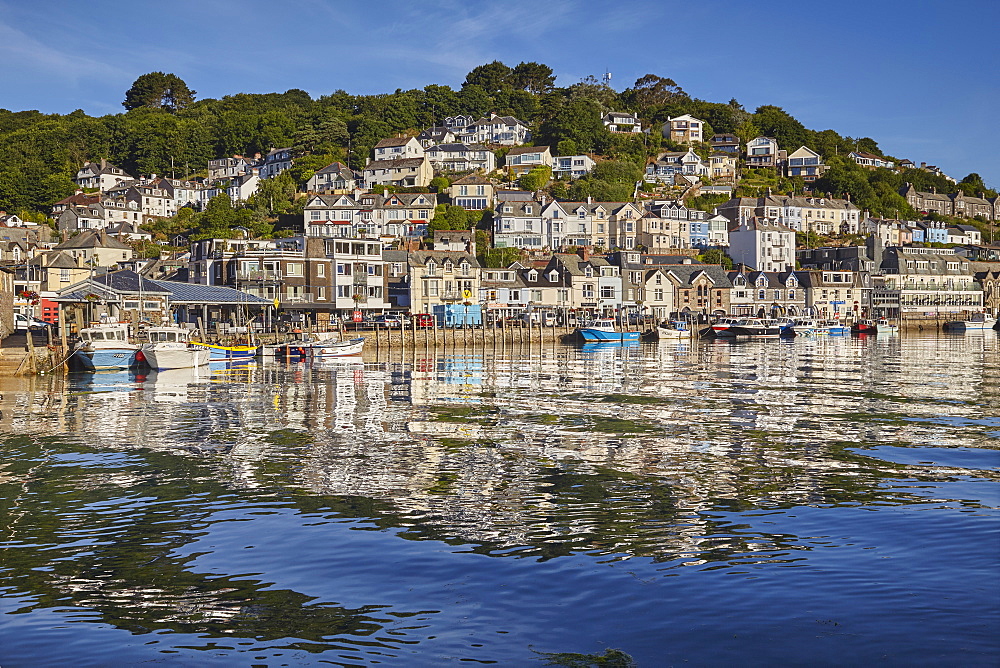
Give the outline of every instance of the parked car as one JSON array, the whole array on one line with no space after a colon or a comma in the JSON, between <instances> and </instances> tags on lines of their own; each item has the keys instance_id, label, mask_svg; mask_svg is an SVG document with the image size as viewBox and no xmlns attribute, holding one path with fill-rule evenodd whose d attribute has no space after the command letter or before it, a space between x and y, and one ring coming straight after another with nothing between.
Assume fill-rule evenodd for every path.
<instances>
[{"instance_id":1,"label":"parked car","mask_svg":"<svg viewBox=\"0 0 1000 668\"><path fill-rule=\"evenodd\" d=\"M414 314L412 317L417 327L422 328L429 328L434 326L434 317L431 313Z\"/></svg>"},{"instance_id":2,"label":"parked car","mask_svg":"<svg viewBox=\"0 0 1000 668\"><path fill-rule=\"evenodd\" d=\"M14 332L29 330L35 331L44 330L52 324L20 313L14 313Z\"/></svg>"},{"instance_id":3,"label":"parked car","mask_svg":"<svg viewBox=\"0 0 1000 668\"><path fill-rule=\"evenodd\" d=\"M378 327L397 328L408 327L410 323L409 319L405 316L401 314L383 314L373 318L371 322Z\"/></svg>"}]
</instances>

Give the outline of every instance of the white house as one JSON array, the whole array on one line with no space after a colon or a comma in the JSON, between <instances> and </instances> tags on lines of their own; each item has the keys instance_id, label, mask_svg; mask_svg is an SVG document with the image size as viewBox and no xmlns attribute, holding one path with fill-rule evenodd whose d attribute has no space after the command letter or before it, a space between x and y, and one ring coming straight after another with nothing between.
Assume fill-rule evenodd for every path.
<instances>
[{"instance_id":1,"label":"white house","mask_svg":"<svg viewBox=\"0 0 1000 668\"><path fill-rule=\"evenodd\" d=\"M512 177L517 177L529 172L534 168L540 166L550 166L553 162L550 147L546 146L532 146L528 147L515 147L506 154L506 168Z\"/></svg>"},{"instance_id":2,"label":"white house","mask_svg":"<svg viewBox=\"0 0 1000 668\"><path fill-rule=\"evenodd\" d=\"M307 181L307 191L321 193L343 193L350 192L358 185L358 175L344 164L339 162L334 162L319 170Z\"/></svg>"},{"instance_id":3,"label":"white house","mask_svg":"<svg viewBox=\"0 0 1000 668\"><path fill-rule=\"evenodd\" d=\"M643 130L640 120L633 114L626 112L611 112L602 117L602 122L607 129L613 133L641 133Z\"/></svg>"},{"instance_id":4,"label":"white house","mask_svg":"<svg viewBox=\"0 0 1000 668\"><path fill-rule=\"evenodd\" d=\"M80 188L95 189L102 191L108 190L134 178L123 170L109 163L105 159L101 159L99 163L85 162L83 166L77 173L74 180Z\"/></svg>"},{"instance_id":5,"label":"white house","mask_svg":"<svg viewBox=\"0 0 1000 668\"><path fill-rule=\"evenodd\" d=\"M662 126L662 133L665 138L679 144L690 144L704 141L704 122L688 114L685 114L680 116L668 119Z\"/></svg>"},{"instance_id":6,"label":"white house","mask_svg":"<svg viewBox=\"0 0 1000 668\"><path fill-rule=\"evenodd\" d=\"M424 156L424 148L415 137L395 137L381 140L374 146L374 160L392 160L408 158L420 158Z\"/></svg>"},{"instance_id":7,"label":"white house","mask_svg":"<svg viewBox=\"0 0 1000 668\"><path fill-rule=\"evenodd\" d=\"M736 262L759 271L782 271L795 266L795 232L789 228L769 220L755 217L742 221L739 226L729 232L729 256Z\"/></svg>"},{"instance_id":8,"label":"white house","mask_svg":"<svg viewBox=\"0 0 1000 668\"><path fill-rule=\"evenodd\" d=\"M485 146L480 144L447 143L429 147L426 151L427 157L435 171L463 172L468 171L480 171L487 174L496 170L496 155Z\"/></svg>"},{"instance_id":9,"label":"white house","mask_svg":"<svg viewBox=\"0 0 1000 668\"><path fill-rule=\"evenodd\" d=\"M584 155L562 156L553 157L552 162L553 176L556 178L569 178L573 179L578 178L588 173L592 170L596 163L589 155L583 154Z\"/></svg>"}]
</instances>

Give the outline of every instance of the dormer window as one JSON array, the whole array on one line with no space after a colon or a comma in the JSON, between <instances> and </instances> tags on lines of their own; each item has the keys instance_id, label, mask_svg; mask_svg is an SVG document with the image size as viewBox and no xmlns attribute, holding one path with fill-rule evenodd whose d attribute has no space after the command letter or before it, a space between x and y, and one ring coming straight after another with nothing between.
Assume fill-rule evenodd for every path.
<instances>
[{"instance_id":1,"label":"dormer window","mask_svg":"<svg viewBox=\"0 0 1000 668\"><path fill-rule=\"evenodd\" d=\"M437 265L432 259L426 265L428 275L432 276L436 274Z\"/></svg>"},{"instance_id":2,"label":"dormer window","mask_svg":"<svg viewBox=\"0 0 1000 668\"><path fill-rule=\"evenodd\" d=\"M450 260L445 262L444 267L444 271L447 273L452 273L454 268L453 264Z\"/></svg>"},{"instance_id":3,"label":"dormer window","mask_svg":"<svg viewBox=\"0 0 1000 668\"><path fill-rule=\"evenodd\" d=\"M587 266L585 269L585 277L590 278L594 277L593 276L593 271L591 267Z\"/></svg>"},{"instance_id":4,"label":"dormer window","mask_svg":"<svg viewBox=\"0 0 1000 668\"><path fill-rule=\"evenodd\" d=\"M559 274L557 270L552 270L549 274L549 280L553 282L557 282L559 278Z\"/></svg>"},{"instance_id":5,"label":"dormer window","mask_svg":"<svg viewBox=\"0 0 1000 668\"><path fill-rule=\"evenodd\" d=\"M460 265L460 270L463 275L467 275L470 273L471 265L467 262L463 261Z\"/></svg>"},{"instance_id":6,"label":"dormer window","mask_svg":"<svg viewBox=\"0 0 1000 668\"><path fill-rule=\"evenodd\" d=\"M538 272L534 270L531 270L528 275L529 281L534 282L538 281Z\"/></svg>"}]
</instances>

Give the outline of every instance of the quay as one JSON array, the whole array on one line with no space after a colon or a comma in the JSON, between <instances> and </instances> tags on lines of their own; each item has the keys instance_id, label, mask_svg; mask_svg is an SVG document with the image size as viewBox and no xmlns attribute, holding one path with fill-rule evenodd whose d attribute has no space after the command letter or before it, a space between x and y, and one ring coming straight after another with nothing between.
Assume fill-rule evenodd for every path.
<instances>
[{"instance_id":1,"label":"quay","mask_svg":"<svg viewBox=\"0 0 1000 668\"><path fill-rule=\"evenodd\" d=\"M366 339L365 352L377 357L403 355L408 351L447 349L498 351L514 348L562 344L573 332L575 327L565 325L543 326L536 323L525 323L521 326L511 325L499 327L464 326L452 327L376 327L361 330L345 329L318 330L309 328L286 333L254 333L254 340L262 345L321 340L332 335L342 338L362 337ZM15 333L0 341L0 376L64 374L72 347L65 337L53 337L50 332L36 332L29 335L23 332ZM943 331L944 318L931 316L907 317L898 323L901 335ZM219 334L203 337L206 342L227 345L244 342L247 335L228 335ZM696 339L700 325L694 324L690 338Z\"/></svg>"}]
</instances>

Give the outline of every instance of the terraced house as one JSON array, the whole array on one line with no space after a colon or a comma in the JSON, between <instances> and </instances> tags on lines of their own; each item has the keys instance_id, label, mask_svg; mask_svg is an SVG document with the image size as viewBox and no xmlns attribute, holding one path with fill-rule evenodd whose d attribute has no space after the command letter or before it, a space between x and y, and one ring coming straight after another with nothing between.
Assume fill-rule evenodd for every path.
<instances>
[{"instance_id":1,"label":"terraced house","mask_svg":"<svg viewBox=\"0 0 1000 668\"><path fill-rule=\"evenodd\" d=\"M385 191L381 195L376 193L328 195L316 195L310 198L304 208L304 226L307 237L389 237L414 239L426 236L427 224L433 217L437 199L435 194L419 193L405 193L391 194Z\"/></svg>"}]
</instances>

